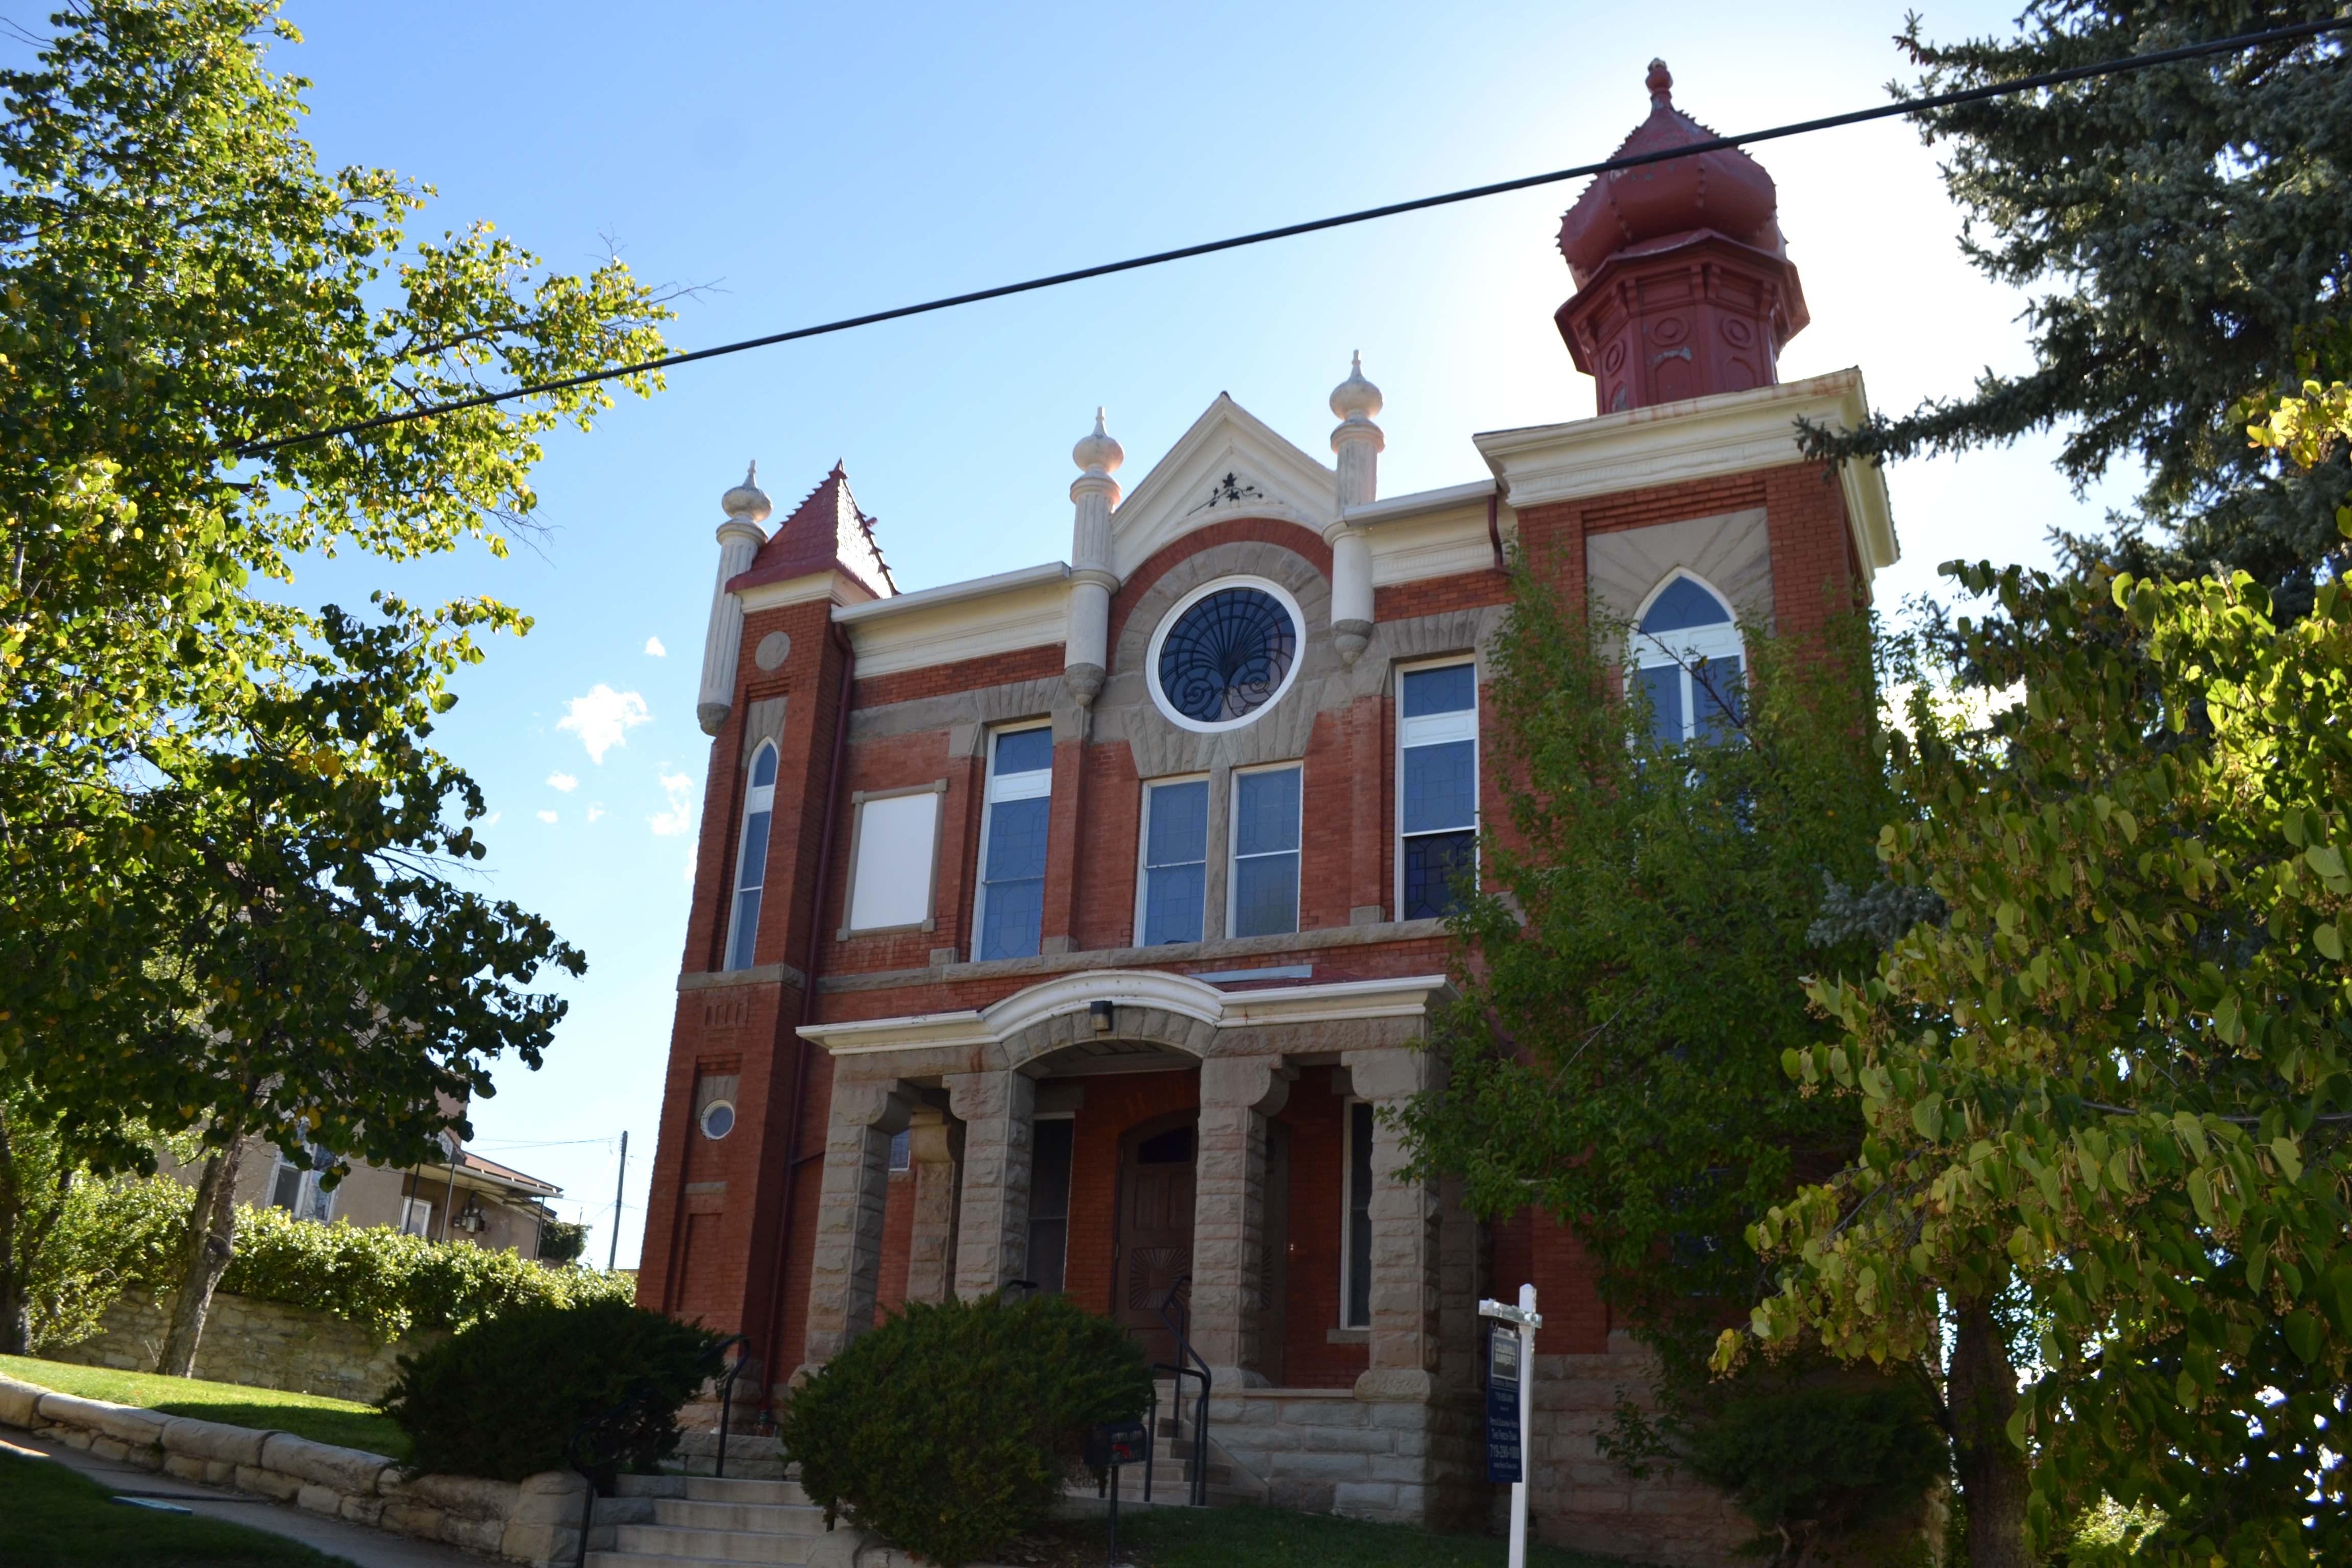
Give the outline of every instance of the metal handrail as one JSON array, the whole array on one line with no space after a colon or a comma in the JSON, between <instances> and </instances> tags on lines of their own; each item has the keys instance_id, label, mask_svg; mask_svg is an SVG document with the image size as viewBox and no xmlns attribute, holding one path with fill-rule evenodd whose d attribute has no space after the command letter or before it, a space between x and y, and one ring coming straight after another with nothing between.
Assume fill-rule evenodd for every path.
<instances>
[{"instance_id":1,"label":"metal handrail","mask_svg":"<svg viewBox=\"0 0 2352 1568\"><path fill-rule=\"evenodd\" d=\"M574 1568L584 1568L597 1489L591 1467L582 1460L583 1442L608 1432L621 1418L659 1394L659 1389L649 1380L632 1384L616 1405L577 1424L564 1443L564 1459L586 1482ZM751 1357L739 1355L722 1381L722 1415L717 1471L723 1476L726 1428L731 1410L731 1385ZM738 1334L717 1342L698 1361L712 1361L722 1357L729 1347L740 1343L748 1352L751 1342L747 1335Z\"/></svg>"},{"instance_id":2,"label":"metal handrail","mask_svg":"<svg viewBox=\"0 0 2352 1568\"><path fill-rule=\"evenodd\" d=\"M1200 1378L1201 1389L1196 1403L1189 1501L1194 1506L1207 1506L1206 1458L1212 1377L1208 1365L1190 1342L1182 1324L1169 1314L1192 1282L1189 1273L1179 1278L1171 1288L1158 1313L1175 1339L1179 1351L1179 1364L1172 1367L1155 1363L1154 1370L1167 1370L1174 1374L1174 1410L1179 1437L1181 1434L1182 1378L1189 1375ZM1189 1322L1189 1298L1178 1310L1182 1322ZM1153 1445L1156 1448L1156 1385L1153 1401ZM1147 1501L1151 1475L1147 1464ZM1188 1358L1194 1365L1188 1368L1181 1363Z\"/></svg>"},{"instance_id":3,"label":"metal handrail","mask_svg":"<svg viewBox=\"0 0 2352 1568\"><path fill-rule=\"evenodd\" d=\"M751 1342L748 1335L739 1333L720 1342L709 1353L721 1356L730 1347L740 1345L743 1352L734 1358L721 1382L721 1417L719 1427L719 1440L714 1467L714 1478L723 1478L728 1438L731 1421L731 1392L736 1380L752 1362L751 1354Z\"/></svg>"}]
</instances>

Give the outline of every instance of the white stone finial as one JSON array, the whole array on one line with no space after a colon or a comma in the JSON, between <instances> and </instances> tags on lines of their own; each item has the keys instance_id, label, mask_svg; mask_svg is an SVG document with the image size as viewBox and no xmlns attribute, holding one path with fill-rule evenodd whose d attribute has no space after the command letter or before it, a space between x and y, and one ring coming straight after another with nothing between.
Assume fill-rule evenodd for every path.
<instances>
[{"instance_id":1,"label":"white stone finial","mask_svg":"<svg viewBox=\"0 0 2352 1568\"><path fill-rule=\"evenodd\" d=\"M722 510L730 519L748 521L756 525L769 517L772 510L770 499L756 484L756 460L752 460L741 484L728 490L721 498Z\"/></svg>"},{"instance_id":2,"label":"white stone finial","mask_svg":"<svg viewBox=\"0 0 2352 1568\"><path fill-rule=\"evenodd\" d=\"M1098 406L1092 433L1081 438L1073 450L1073 459L1084 473L1106 475L1116 471L1124 461L1123 449L1116 439L1108 435L1105 426L1105 410Z\"/></svg>"},{"instance_id":3,"label":"white stone finial","mask_svg":"<svg viewBox=\"0 0 2352 1568\"><path fill-rule=\"evenodd\" d=\"M1383 397L1379 388L1363 376L1360 364L1360 351L1352 355L1350 375L1331 393L1329 403L1332 412L1343 420L1350 422L1368 421L1380 413L1383 405Z\"/></svg>"}]
</instances>

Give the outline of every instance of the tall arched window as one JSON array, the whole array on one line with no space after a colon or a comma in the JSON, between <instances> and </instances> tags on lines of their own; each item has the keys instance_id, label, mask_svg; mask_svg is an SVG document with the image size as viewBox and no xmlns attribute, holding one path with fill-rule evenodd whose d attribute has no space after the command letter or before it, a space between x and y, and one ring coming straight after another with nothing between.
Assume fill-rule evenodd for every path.
<instances>
[{"instance_id":1,"label":"tall arched window","mask_svg":"<svg viewBox=\"0 0 2352 1568\"><path fill-rule=\"evenodd\" d=\"M758 928L779 757L773 742L763 742L751 763L737 863L726 969L738 970L751 968Z\"/></svg>"},{"instance_id":2,"label":"tall arched window","mask_svg":"<svg viewBox=\"0 0 2352 1568\"><path fill-rule=\"evenodd\" d=\"M1728 605L1714 591L1691 574L1677 572L1653 595L1641 616L1632 641L1633 665L1653 707L1655 737L1670 743L1736 734L1744 698L1744 647Z\"/></svg>"}]
</instances>

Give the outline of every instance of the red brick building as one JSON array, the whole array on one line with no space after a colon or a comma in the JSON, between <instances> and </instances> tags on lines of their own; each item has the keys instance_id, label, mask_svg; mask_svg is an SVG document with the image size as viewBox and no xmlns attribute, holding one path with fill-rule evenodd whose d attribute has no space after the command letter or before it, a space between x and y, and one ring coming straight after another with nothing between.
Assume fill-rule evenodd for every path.
<instances>
[{"instance_id":1,"label":"red brick building","mask_svg":"<svg viewBox=\"0 0 2352 1568\"><path fill-rule=\"evenodd\" d=\"M1578 285L1557 326L1599 389L1596 417L1472 437L1488 479L1421 495L1378 496L1381 394L1356 370L1334 394L1333 468L1299 450L1223 395L1128 493L1103 423L1077 444L1072 559L901 595L838 468L770 532L768 500L750 481L728 493L699 716L713 742L640 1286L644 1304L748 1334L779 1391L903 1300L978 1296L1023 1280L1118 1317L1171 1363L1170 1294L1189 1279L1188 1339L1214 1382L1211 1425L1229 1489L1295 1505L1448 1525L1486 1518L1475 1301L1534 1281L1543 1306L1532 1510L1547 1538L1661 1561L1717 1562L1745 1531L1713 1497L1661 1481L1636 1488L1593 1453L1592 1427L1640 1371L1564 1232L1529 1215L1482 1225L1440 1184L1397 1180L1405 1157L1376 1110L1424 1088L1432 1063L1412 1048L1447 987L1443 913L1495 800L1482 764L1484 650L1510 599L1506 549L1634 623L1628 660L1678 734L1704 734L1740 689L1743 626L1806 625L1896 557L1884 486L1873 469L1828 474L1800 456L1794 421L1858 422L1867 406L1857 371L1780 384L1776 356L1808 317L1763 170L1723 151L1605 176L1580 197L1560 235ZM1699 141L1658 66L1633 152Z\"/></svg>"}]
</instances>

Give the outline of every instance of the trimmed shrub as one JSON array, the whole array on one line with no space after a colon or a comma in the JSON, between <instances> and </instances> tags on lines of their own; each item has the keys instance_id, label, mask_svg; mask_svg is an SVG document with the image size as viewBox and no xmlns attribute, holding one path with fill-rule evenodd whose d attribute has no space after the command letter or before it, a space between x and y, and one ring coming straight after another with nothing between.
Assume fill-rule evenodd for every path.
<instances>
[{"instance_id":1,"label":"trimmed shrub","mask_svg":"<svg viewBox=\"0 0 2352 1568\"><path fill-rule=\"evenodd\" d=\"M716 1332L614 1300L569 1304L541 1301L509 1308L419 1354L400 1357L398 1378L376 1404L410 1439L409 1474L445 1473L511 1480L569 1466L564 1446L581 1424L634 1401L626 1420L595 1445L591 1474L607 1492L620 1469L650 1474L677 1445L677 1412L719 1368Z\"/></svg>"},{"instance_id":2,"label":"trimmed shrub","mask_svg":"<svg viewBox=\"0 0 2352 1568\"><path fill-rule=\"evenodd\" d=\"M1095 1425L1139 1418L1150 1399L1150 1376L1141 1349L1118 1326L1055 1295L1007 1302L1000 1294L979 1301L909 1305L857 1339L792 1397L780 1434L786 1458L801 1465L801 1485L831 1521L839 1514L946 1568L984 1557L1041 1520L1066 1478L1076 1474L1085 1433Z\"/></svg>"}]
</instances>

